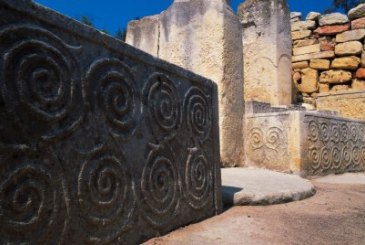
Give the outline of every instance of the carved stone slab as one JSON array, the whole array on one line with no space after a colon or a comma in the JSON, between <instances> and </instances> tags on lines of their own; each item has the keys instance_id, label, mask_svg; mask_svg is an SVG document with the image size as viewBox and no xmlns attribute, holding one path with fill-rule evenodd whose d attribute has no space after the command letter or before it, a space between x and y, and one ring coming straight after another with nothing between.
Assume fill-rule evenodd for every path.
<instances>
[{"instance_id":1,"label":"carved stone slab","mask_svg":"<svg viewBox=\"0 0 365 245\"><path fill-rule=\"evenodd\" d=\"M95 243L100 244L136 244L158 235L217 214L221 211L217 88L212 82L175 66L157 59L95 30L42 7L25 0L0 0L0 244L70 244L77 241L81 244Z\"/></svg>"},{"instance_id":2,"label":"carved stone slab","mask_svg":"<svg viewBox=\"0 0 365 245\"><path fill-rule=\"evenodd\" d=\"M246 161L248 165L263 167L276 170L298 173L304 176L323 175L334 173L339 173L359 171L365 171L365 121L347 119L322 113L310 112L293 112L253 114L246 118L246 132L247 136L246 145Z\"/></svg>"}]
</instances>

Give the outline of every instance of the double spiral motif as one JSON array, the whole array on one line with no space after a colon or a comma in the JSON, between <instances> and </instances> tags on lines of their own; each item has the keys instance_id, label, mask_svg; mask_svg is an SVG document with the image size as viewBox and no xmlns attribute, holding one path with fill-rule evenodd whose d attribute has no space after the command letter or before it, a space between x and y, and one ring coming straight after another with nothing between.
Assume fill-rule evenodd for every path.
<instances>
[{"instance_id":1,"label":"double spiral motif","mask_svg":"<svg viewBox=\"0 0 365 245\"><path fill-rule=\"evenodd\" d=\"M78 183L78 194L81 217L90 241L95 242L109 243L119 236L128 226L135 207L134 187L130 172L127 168L128 165L121 153L117 155L110 152L96 152L82 164L81 170L79 174Z\"/></svg>"},{"instance_id":2,"label":"double spiral motif","mask_svg":"<svg viewBox=\"0 0 365 245\"><path fill-rule=\"evenodd\" d=\"M188 149L189 152L186 165L185 174L185 178L186 194L189 205L195 209L200 209L206 205L211 200L212 192L211 184L212 182L211 167L204 153L197 148Z\"/></svg>"},{"instance_id":3,"label":"double spiral motif","mask_svg":"<svg viewBox=\"0 0 365 245\"><path fill-rule=\"evenodd\" d=\"M343 163L342 163L344 167L349 167L351 165L352 161L352 152L351 147L350 147L347 145L345 145L342 150L342 159Z\"/></svg>"},{"instance_id":4,"label":"double spiral motif","mask_svg":"<svg viewBox=\"0 0 365 245\"><path fill-rule=\"evenodd\" d=\"M80 121L80 116L83 104L82 90L80 88L80 72L76 61L69 51L70 47L63 43L63 41L49 31L43 29L25 25L16 25L0 30L1 52L5 54L2 61L2 90L6 106L9 112L14 115L32 137L41 138L48 140L62 135L74 129ZM27 120L27 124L21 123Z\"/></svg>"},{"instance_id":5,"label":"double spiral motif","mask_svg":"<svg viewBox=\"0 0 365 245\"><path fill-rule=\"evenodd\" d=\"M151 224L157 227L161 227L169 223L174 217L179 206L179 182L179 176L175 158L172 151L167 146L161 145L154 145L150 144L151 150L148 156L147 163L143 171L142 177L141 188L144 204L144 218Z\"/></svg>"},{"instance_id":6,"label":"double spiral motif","mask_svg":"<svg viewBox=\"0 0 365 245\"><path fill-rule=\"evenodd\" d=\"M276 151L280 146L283 142L282 138L283 136L283 130L277 127L272 127L267 131L266 138L266 146L271 149Z\"/></svg>"},{"instance_id":7,"label":"double spiral motif","mask_svg":"<svg viewBox=\"0 0 365 245\"><path fill-rule=\"evenodd\" d=\"M352 158L354 166L358 166L360 165L362 160L361 151L359 147L355 146L354 148L353 146L352 153Z\"/></svg>"},{"instance_id":8,"label":"double spiral motif","mask_svg":"<svg viewBox=\"0 0 365 245\"><path fill-rule=\"evenodd\" d=\"M144 96L143 103L147 107L150 124L154 133L156 138L161 139L170 139L174 137L181 125L181 105L178 93L175 85L171 79L165 75L157 73L150 77L145 87L143 92Z\"/></svg>"},{"instance_id":9,"label":"double spiral motif","mask_svg":"<svg viewBox=\"0 0 365 245\"><path fill-rule=\"evenodd\" d=\"M60 169L58 159L47 153L42 153L43 157L39 157L40 153L29 150L19 149L13 152L0 153L0 159L2 159L0 167L0 174L2 177L0 181L0 232L1 236L0 240L6 244L21 244L25 243L40 244L53 244L60 243L67 227L67 198Z\"/></svg>"},{"instance_id":10,"label":"double spiral motif","mask_svg":"<svg viewBox=\"0 0 365 245\"><path fill-rule=\"evenodd\" d=\"M321 156L320 160L323 170L328 170L331 166L331 154L328 148L324 147L323 147L321 151Z\"/></svg>"},{"instance_id":11,"label":"double spiral motif","mask_svg":"<svg viewBox=\"0 0 365 245\"><path fill-rule=\"evenodd\" d=\"M342 155L340 154L342 154L338 147L334 146L336 147L333 147L331 154L334 168L336 169L340 169L341 167L341 159Z\"/></svg>"},{"instance_id":12,"label":"double spiral motif","mask_svg":"<svg viewBox=\"0 0 365 245\"><path fill-rule=\"evenodd\" d=\"M111 133L118 136L129 136L133 134L136 128L141 112L141 103L140 98L135 87L135 82L129 68L118 59L108 58L104 58L96 61L91 65L87 74L87 79L90 89L90 93L94 93L94 91L99 91L97 100L100 108L104 115L105 120L110 129Z\"/></svg>"},{"instance_id":13,"label":"double spiral motif","mask_svg":"<svg viewBox=\"0 0 365 245\"><path fill-rule=\"evenodd\" d=\"M332 133L331 140L332 141L335 143L341 142L340 141L341 136L340 132L340 128L338 124L333 124L331 128Z\"/></svg>"},{"instance_id":14,"label":"double spiral motif","mask_svg":"<svg viewBox=\"0 0 365 245\"><path fill-rule=\"evenodd\" d=\"M350 135L350 131L348 126L346 124L342 124L341 127L341 141L345 143L349 140Z\"/></svg>"},{"instance_id":15,"label":"double spiral motif","mask_svg":"<svg viewBox=\"0 0 365 245\"><path fill-rule=\"evenodd\" d=\"M308 128L309 130L309 140L312 141L316 142L318 140L319 136L319 129L318 125L316 121L310 121L309 124Z\"/></svg>"},{"instance_id":16,"label":"double spiral motif","mask_svg":"<svg viewBox=\"0 0 365 245\"><path fill-rule=\"evenodd\" d=\"M325 123L321 123L320 127L320 131L321 139L323 142L328 142L330 138L331 132L330 134L330 130L327 124Z\"/></svg>"},{"instance_id":17,"label":"double spiral motif","mask_svg":"<svg viewBox=\"0 0 365 245\"><path fill-rule=\"evenodd\" d=\"M259 128L255 127L256 128L252 128L249 133L249 140L251 148L254 150L258 149L263 147L265 143L264 140L264 135L263 131Z\"/></svg>"},{"instance_id":18,"label":"double spiral motif","mask_svg":"<svg viewBox=\"0 0 365 245\"><path fill-rule=\"evenodd\" d=\"M315 171L319 169L320 168L321 160L321 153L318 148L314 147L310 149L309 153L309 157L311 164L312 169Z\"/></svg>"},{"instance_id":19,"label":"double spiral motif","mask_svg":"<svg viewBox=\"0 0 365 245\"><path fill-rule=\"evenodd\" d=\"M192 131L193 135L197 137L201 142L205 141L209 135L211 129L212 123L212 118L209 100L209 97L200 89L196 87L191 87L185 96L185 100L184 105L186 117L188 128Z\"/></svg>"}]
</instances>

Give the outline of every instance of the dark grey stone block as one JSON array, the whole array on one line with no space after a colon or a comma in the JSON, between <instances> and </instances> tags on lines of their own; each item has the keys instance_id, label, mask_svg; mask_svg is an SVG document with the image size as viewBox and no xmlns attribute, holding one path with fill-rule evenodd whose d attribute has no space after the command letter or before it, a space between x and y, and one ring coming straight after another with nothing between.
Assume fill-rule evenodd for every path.
<instances>
[{"instance_id":1,"label":"dark grey stone block","mask_svg":"<svg viewBox=\"0 0 365 245\"><path fill-rule=\"evenodd\" d=\"M216 85L210 81L173 65L155 58L82 24L28 1L22 0L0 0L0 197L0 244L57 244L86 243L109 244L136 244L190 223L197 222L220 212L221 208L217 90Z\"/></svg>"}]
</instances>

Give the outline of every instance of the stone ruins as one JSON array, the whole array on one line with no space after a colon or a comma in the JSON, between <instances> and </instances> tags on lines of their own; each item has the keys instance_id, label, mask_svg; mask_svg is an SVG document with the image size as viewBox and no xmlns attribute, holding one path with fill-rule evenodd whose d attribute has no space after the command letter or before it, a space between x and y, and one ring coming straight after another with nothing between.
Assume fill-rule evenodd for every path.
<instances>
[{"instance_id":1,"label":"stone ruins","mask_svg":"<svg viewBox=\"0 0 365 245\"><path fill-rule=\"evenodd\" d=\"M0 0L0 92L0 244L68 244L75 241L85 244L137 244L181 227L210 217L222 212L221 167L257 167L297 174L305 177L365 170L365 4L359 5L346 15L337 13L325 15L312 12L302 21L300 13L290 13L286 0L247 0L239 6L237 16L232 10L227 0L176 0L165 12L128 23L126 44L94 29L27 0Z\"/></svg>"}]
</instances>

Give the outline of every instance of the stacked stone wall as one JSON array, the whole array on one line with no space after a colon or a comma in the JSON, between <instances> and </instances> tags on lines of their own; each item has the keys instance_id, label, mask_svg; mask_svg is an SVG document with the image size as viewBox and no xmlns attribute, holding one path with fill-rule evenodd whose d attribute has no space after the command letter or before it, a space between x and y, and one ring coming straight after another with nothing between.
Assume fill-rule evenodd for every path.
<instances>
[{"instance_id":1,"label":"stacked stone wall","mask_svg":"<svg viewBox=\"0 0 365 245\"><path fill-rule=\"evenodd\" d=\"M306 18L302 18L300 13L291 13L291 24L293 47L293 57L292 61L293 67L293 81L298 90L299 100L309 104L313 104L316 107L317 98L322 95L330 93L335 95L343 93L365 91L365 53L364 49L365 29L365 4L362 4L351 10L347 14L335 13L322 15L314 12L309 13ZM339 110L340 114L360 119L365 119L363 115L351 113L347 113L343 110ZM336 103L333 107L317 108L318 109L325 109L336 110ZM364 107L365 103L360 103L360 106Z\"/></svg>"}]
</instances>

